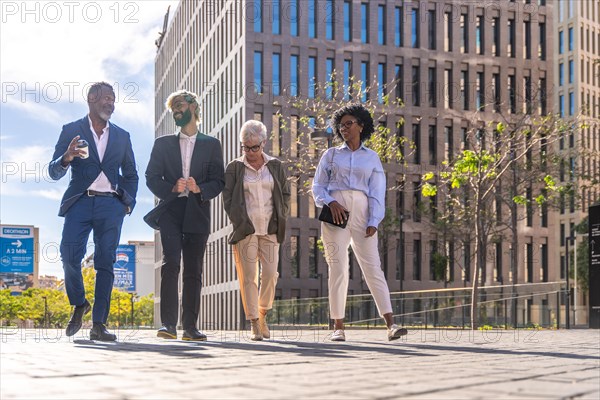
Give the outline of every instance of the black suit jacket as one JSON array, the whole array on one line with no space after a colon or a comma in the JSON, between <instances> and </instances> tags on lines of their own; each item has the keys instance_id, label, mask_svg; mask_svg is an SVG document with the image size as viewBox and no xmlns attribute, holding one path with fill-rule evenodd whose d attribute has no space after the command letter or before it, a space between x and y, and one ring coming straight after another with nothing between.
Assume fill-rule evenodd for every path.
<instances>
[{"instance_id":1,"label":"black suit jacket","mask_svg":"<svg viewBox=\"0 0 600 400\"><path fill-rule=\"evenodd\" d=\"M224 165L221 144L218 139L199 133L198 134L192 155L190 170L190 177L194 178L202 191L198 194L190 193L186 205L185 214L182 232L206 234L210 234L210 200L219 195L224 188ZM148 166L145 173L147 186L160 201L158 205L144 217L145 222L155 229L159 229L158 221L164 212L180 194L171 192L178 179L183 177L182 166L182 159L178 135L174 134L160 137L156 139L152 150Z\"/></svg>"}]
</instances>

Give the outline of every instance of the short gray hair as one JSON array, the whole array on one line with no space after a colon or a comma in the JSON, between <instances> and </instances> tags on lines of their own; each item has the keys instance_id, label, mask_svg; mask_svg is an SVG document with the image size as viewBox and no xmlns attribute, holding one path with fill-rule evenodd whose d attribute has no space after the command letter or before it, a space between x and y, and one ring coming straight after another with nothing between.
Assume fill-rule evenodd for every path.
<instances>
[{"instance_id":1,"label":"short gray hair","mask_svg":"<svg viewBox=\"0 0 600 400\"><path fill-rule=\"evenodd\" d=\"M242 125L240 132L240 142L244 142L248 141L252 137L258 137L261 142L266 141L267 139L267 129L265 125L261 121L253 120L249 120Z\"/></svg>"}]
</instances>

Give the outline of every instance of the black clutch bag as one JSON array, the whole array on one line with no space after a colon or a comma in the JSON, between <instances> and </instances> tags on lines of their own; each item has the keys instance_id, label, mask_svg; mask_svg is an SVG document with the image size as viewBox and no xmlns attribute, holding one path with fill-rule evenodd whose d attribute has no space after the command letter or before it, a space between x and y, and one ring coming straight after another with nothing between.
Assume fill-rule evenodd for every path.
<instances>
[{"instance_id":1,"label":"black clutch bag","mask_svg":"<svg viewBox=\"0 0 600 400\"><path fill-rule=\"evenodd\" d=\"M318 219L321 221L332 224L333 225L341 228L345 228L347 224L349 213L350 212L346 211L345 212L346 217L341 224L338 224L334 223L330 207L329 206L325 204L322 209L321 213L319 215Z\"/></svg>"}]
</instances>

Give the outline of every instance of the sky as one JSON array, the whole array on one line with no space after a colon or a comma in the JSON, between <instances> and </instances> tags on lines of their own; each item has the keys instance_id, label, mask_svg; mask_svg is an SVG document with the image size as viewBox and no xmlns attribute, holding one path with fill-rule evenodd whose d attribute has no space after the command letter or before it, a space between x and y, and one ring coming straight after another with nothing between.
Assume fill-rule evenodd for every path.
<instances>
[{"instance_id":1,"label":"sky","mask_svg":"<svg viewBox=\"0 0 600 400\"><path fill-rule=\"evenodd\" d=\"M142 1L0 1L0 70L1 90L0 113L0 163L2 168L0 190L0 220L1 224L32 225L39 228L40 275L52 275L62 278L63 272L58 251L64 219L58 216L59 203L68 183L68 174L57 182L50 179L47 170L62 126L85 116L88 110L85 101L86 90L91 82L106 81L113 85L117 99L111 121L130 132L140 180L136 209L124 221L120 243L132 240L153 240L153 231L141 218L153 207L154 197L145 185L144 173L154 139L154 62L156 54L155 42L162 27L167 7L171 5L171 18L179 1L146 0ZM89 241L87 254L93 253L93 242Z\"/></svg>"}]
</instances>

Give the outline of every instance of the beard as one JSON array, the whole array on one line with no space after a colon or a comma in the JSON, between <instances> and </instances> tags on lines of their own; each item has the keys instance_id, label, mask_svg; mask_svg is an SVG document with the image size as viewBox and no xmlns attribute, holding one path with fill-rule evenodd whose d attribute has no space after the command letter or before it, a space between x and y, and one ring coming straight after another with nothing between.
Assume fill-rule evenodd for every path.
<instances>
[{"instance_id":1,"label":"beard","mask_svg":"<svg viewBox=\"0 0 600 400\"><path fill-rule=\"evenodd\" d=\"M192 115L190 109L188 108L185 112L184 111L179 119L175 118L175 114L174 117L175 125L181 127L182 127L186 125L191 121L192 117Z\"/></svg>"}]
</instances>

